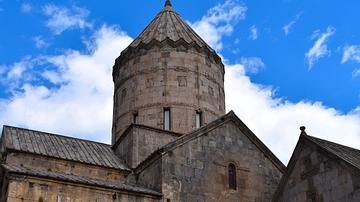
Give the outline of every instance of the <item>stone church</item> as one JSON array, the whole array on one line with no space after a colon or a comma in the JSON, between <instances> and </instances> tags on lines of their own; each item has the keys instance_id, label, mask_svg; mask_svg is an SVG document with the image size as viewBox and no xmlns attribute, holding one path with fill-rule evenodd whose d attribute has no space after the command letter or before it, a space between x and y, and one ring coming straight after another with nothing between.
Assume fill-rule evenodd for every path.
<instances>
[{"instance_id":1,"label":"stone church","mask_svg":"<svg viewBox=\"0 0 360 202\"><path fill-rule=\"evenodd\" d=\"M1 202L172 202L180 201L185 202L268 202L301 202L360 201L360 151L355 149L307 135L303 126L298 141L287 168L266 146L232 111L225 113L224 77L225 69L221 59L212 48L203 41L172 7L170 0L166 0L164 7L142 32L117 58L113 67L114 96L112 139L111 145L32 130L4 125L1 140L0 195Z\"/></svg>"}]
</instances>

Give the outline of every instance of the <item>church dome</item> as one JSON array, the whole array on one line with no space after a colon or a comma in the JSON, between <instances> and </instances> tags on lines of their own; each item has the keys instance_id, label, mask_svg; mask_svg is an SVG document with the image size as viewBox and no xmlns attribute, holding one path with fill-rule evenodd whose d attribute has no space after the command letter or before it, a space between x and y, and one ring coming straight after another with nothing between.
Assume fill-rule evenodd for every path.
<instances>
[{"instance_id":1,"label":"church dome","mask_svg":"<svg viewBox=\"0 0 360 202\"><path fill-rule=\"evenodd\" d=\"M205 41L189 26L176 11L172 8L171 3L167 3L169 2L168 0L164 7L146 28L142 32L129 46L135 48L141 43L145 44L149 44L153 40L161 41L168 40L174 41L184 40L188 44L193 43L200 47L205 47L211 52L215 52L211 47L207 45Z\"/></svg>"},{"instance_id":2,"label":"church dome","mask_svg":"<svg viewBox=\"0 0 360 202\"><path fill-rule=\"evenodd\" d=\"M128 126L132 123L139 124L185 134L225 114L224 76L225 70L220 58L216 53L182 18L172 7L171 2L167 0L164 7L140 34L120 55L116 60L113 69L114 93L113 134L113 144L117 140Z\"/></svg>"}]
</instances>

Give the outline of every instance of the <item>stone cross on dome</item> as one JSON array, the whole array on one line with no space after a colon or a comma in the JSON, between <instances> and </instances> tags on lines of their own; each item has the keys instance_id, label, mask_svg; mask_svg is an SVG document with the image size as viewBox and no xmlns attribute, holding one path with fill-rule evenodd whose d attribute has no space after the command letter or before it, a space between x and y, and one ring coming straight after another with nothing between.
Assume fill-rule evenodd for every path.
<instances>
[{"instance_id":1,"label":"stone cross on dome","mask_svg":"<svg viewBox=\"0 0 360 202\"><path fill-rule=\"evenodd\" d=\"M172 7L172 5L170 1L171 0L166 0L165 7L168 6Z\"/></svg>"}]
</instances>

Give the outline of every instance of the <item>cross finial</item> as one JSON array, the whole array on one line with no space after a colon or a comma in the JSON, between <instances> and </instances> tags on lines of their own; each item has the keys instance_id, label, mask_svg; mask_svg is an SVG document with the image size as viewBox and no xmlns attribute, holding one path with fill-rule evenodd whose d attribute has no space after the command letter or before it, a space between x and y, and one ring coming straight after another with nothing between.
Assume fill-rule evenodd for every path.
<instances>
[{"instance_id":1,"label":"cross finial","mask_svg":"<svg viewBox=\"0 0 360 202\"><path fill-rule=\"evenodd\" d=\"M172 7L172 5L170 1L171 0L166 0L165 7L168 6Z\"/></svg>"},{"instance_id":2,"label":"cross finial","mask_svg":"<svg viewBox=\"0 0 360 202\"><path fill-rule=\"evenodd\" d=\"M307 135L307 133L305 131L306 127L305 126L301 126L300 128L301 132L301 135Z\"/></svg>"}]
</instances>

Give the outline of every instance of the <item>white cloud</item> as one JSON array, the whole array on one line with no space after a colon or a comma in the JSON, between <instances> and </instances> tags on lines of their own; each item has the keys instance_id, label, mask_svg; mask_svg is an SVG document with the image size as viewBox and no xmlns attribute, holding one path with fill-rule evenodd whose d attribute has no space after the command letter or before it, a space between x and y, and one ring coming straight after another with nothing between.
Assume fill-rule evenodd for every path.
<instances>
[{"instance_id":1,"label":"white cloud","mask_svg":"<svg viewBox=\"0 0 360 202\"><path fill-rule=\"evenodd\" d=\"M29 13L33 10L33 6L31 4L27 3L22 3L21 6L21 11L25 13Z\"/></svg>"},{"instance_id":2,"label":"white cloud","mask_svg":"<svg viewBox=\"0 0 360 202\"><path fill-rule=\"evenodd\" d=\"M250 39L255 40L258 38L258 32L256 27L254 26L253 25L250 29L251 35L249 37Z\"/></svg>"},{"instance_id":3,"label":"white cloud","mask_svg":"<svg viewBox=\"0 0 360 202\"><path fill-rule=\"evenodd\" d=\"M90 28L93 26L85 21L85 20L90 13L88 10L74 6L70 9L69 9L65 7L60 7L52 4L48 4L43 7L43 11L46 16L50 17L50 19L46 21L46 26L50 28L54 33L58 35L62 33L64 31L68 29L73 29L78 28L82 29L86 28Z\"/></svg>"},{"instance_id":4,"label":"white cloud","mask_svg":"<svg viewBox=\"0 0 360 202\"><path fill-rule=\"evenodd\" d=\"M345 46L343 50L343 55L341 63L344 63L350 60L350 61L354 61L358 63L360 63L360 45L354 45L350 46Z\"/></svg>"},{"instance_id":5,"label":"white cloud","mask_svg":"<svg viewBox=\"0 0 360 202\"><path fill-rule=\"evenodd\" d=\"M9 86L14 95L6 100L0 100L0 121L1 125L6 124L25 127L95 140L105 142L110 142L111 127L112 119L112 102L113 86L111 73L115 58L119 55L120 51L130 44L132 39L124 33L120 31L115 27L111 27L103 26L94 36L93 40L88 42L92 51L84 51L92 53L84 54L75 50L69 50L62 55L48 56L41 56L31 59L27 59L12 66L7 78L10 81L17 79L16 85ZM30 60L36 66L41 66L45 68L36 72L34 69L30 72L23 64ZM55 87L45 86L38 82L39 79L46 80L56 85ZM21 75L27 75L32 73L33 80L28 80L22 81Z\"/></svg>"},{"instance_id":6,"label":"white cloud","mask_svg":"<svg viewBox=\"0 0 360 202\"><path fill-rule=\"evenodd\" d=\"M233 65L226 65L225 83L226 99L226 106L227 110L234 110L237 115L285 164L289 160L300 134L299 127L303 125L307 127L307 133L310 135L354 147L359 149L360 145L360 119L359 110L348 114L343 114L332 108L327 107L318 102L307 102L303 101L295 103L274 97L275 92L272 87L256 84L251 82L249 77L245 76L245 69L243 65L237 64Z\"/></svg>"},{"instance_id":7,"label":"white cloud","mask_svg":"<svg viewBox=\"0 0 360 202\"><path fill-rule=\"evenodd\" d=\"M327 46L328 38L334 34L336 29L331 26L329 26L326 31L327 32L322 33L321 34L319 30L315 31L311 38L313 41L313 39L317 39L313 46L305 55L305 59L308 63L309 65L309 69L311 69L314 63L315 62L320 58L330 54L330 52L327 48Z\"/></svg>"},{"instance_id":8,"label":"white cloud","mask_svg":"<svg viewBox=\"0 0 360 202\"><path fill-rule=\"evenodd\" d=\"M221 39L223 35L230 35L233 31L233 26L240 20L245 19L245 13L247 9L245 6L239 4L235 1L231 0L227 0L224 4L219 4L208 11L207 15L203 16L201 20L194 23L189 23L192 28L212 47L217 51L221 50L223 45Z\"/></svg>"},{"instance_id":9,"label":"white cloud","mask_svg":"<svg viewBox=\"0 0 360 202\"><path fill-rule=\"evenodd\" d=\"M300 13L296 15L296 19L291 21L291 22L284 26L283 29L285 33L285 35L288 35L290 32L291 27L298 21L301 15L301 13Z\"/></svg>"},{"instance_id":10,"label":"white cloud","mask_svg":"<svg viewBox=\"0 0 360 202\"><path fill-rule=\"evenodd\" d=\"M265 67L265 65L262 61L261 58L253 57L245 58L247 57L242 57L241 59L241 63L244 67L245 71L251 73L258 73L259 70Z\"/></svg>"},{"instance_id":11,"label":"white cloud","mask_svg":"<svg viewBox=\"0 0 360 202\"><path fill-rule=\"evenodd\" d=\"M42 36L35 36L37 37L33 37L33 39L35 43L36 48L41 49L39 48L44 48L50 45L43 40Z\"/></svg>"}]
</instances>

